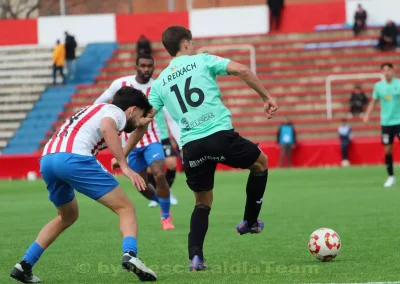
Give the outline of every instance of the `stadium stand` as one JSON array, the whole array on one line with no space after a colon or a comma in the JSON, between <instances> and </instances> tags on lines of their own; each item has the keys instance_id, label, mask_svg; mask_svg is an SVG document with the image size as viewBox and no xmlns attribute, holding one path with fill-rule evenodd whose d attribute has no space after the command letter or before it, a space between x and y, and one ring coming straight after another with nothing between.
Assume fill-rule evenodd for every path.
<instances>
[{"instance_id":1,"label":"stadium stand","mask_svg":"<svg viewBox=\"0 0 400 284\"><path fill-rule=\"evenodd\" d=\"M379 33L379 29L371 29L355 41L350 30L321 31L297 34L279 34L275 35L201 39L195 41L196 46L225 45L233 45L243 43L249 43L256 47L257 57L257 73L265 85L278 100L280 108L278 115L274 120L269 121L263 117L261 105L257 95L238 79L233 77L220 78L219 82L223 93L223 100L233 113L234 126L242 135L259 142L270 142L275 140L277 128L286 115L296 124L299 140L331 138L337 137L336 130L341 117L347 114L349 97L355 83L361 83L366 91L371 94L373 84L378 79L368 79L339 82L333 85L333 109L334 117L331 121L326 119L326 102L325 81L327 76L334 74L378 73L381 61L390 61L400 65L397 51L383 53L375 51L372 46ZM69 103L65 104L65 111L59 114L59 120L52 127L60 126L61 121L82 107L93 102L110 84L114 79L134 73L135 51L135 44L124 44L117 50L96 79L96 84L80 85ZM358 117L353 120L352 125L358 136L376 135L378 127L378 109L372 117L373 124L364 125ZM156 66L155 76L169 63L169 57L160 43L154 43ZM249 51L222 51L215 53L249 65ZM315 44L311 50L310 44ZM366 40L371 43L366 45ZM49 131L48 136L53 132Z\"/></svg>"},{"instance_id":2,"label":"stadium stand","mask_svg":"<svg viewBox=\"0 0 400 284\"><path fill-rule=\"evenodd\" d=\"M52 49L49 47L44 47L33 45L27 45L25 46L6 46L0 47L0 84L2 87L0 90L0 152L6 147L8 140L12 137L14 132L19 126L40 96L48 84L51 84Z\"/></svg>"},{"instance_id":3,"label":"stadium stand","mask_svg":"<svg viewBox=\"0 0 400 284\"><path fill-rule=\"evenodd\" d=\"M29 153L39 149L41 140L44 139L46 131L50 129L53 121L57 120L58 114L63 111L65 103L69 102L72 94L76 93L76 84L85 84L92 83L94 79L99 73L101 68L117 47L117 43L107 43L103 44L91 44L87 46L77 61L77 77L64 86L49 87L45 90L46 86L51 83L51 50L38 47L28 47L24 48L14 47L0 49L0 52L4 52L3 58L5 63L2 63L0 71L0 82L6 87L1 89L1 94L0 139L4 154ZM6 141L13 137L6 146Z\"/></svg>"}]
</instances>

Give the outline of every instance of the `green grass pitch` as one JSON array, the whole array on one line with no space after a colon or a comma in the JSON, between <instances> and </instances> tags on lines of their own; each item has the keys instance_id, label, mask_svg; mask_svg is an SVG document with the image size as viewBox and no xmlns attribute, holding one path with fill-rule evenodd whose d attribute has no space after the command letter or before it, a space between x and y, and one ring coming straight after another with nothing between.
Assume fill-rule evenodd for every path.
<instances>
[{"instance_id":1,"label":"green grass pitch","mask_svg":"<svg viewBox=\"0 0 400 284\"><path fill-rule=\"evenodd\" d=\"M173 189L179 200L179 205L172 208L175 230L165 232L161 230L159 209L148 209L146 200L132 188L126 178L120 177L121 184L136 206L139 225L139 256L147 265L155 270L161 283L320 283L400 281L398 244L400 227L400 188L383 189L386 170L382 167L358 167L343 169L317 169L271 170L261 216L265 223L265 229L261 234L241 236L235 233L235 227L242 218L245 199L246 172L222 172L216 174L215 189L215 199L210 217L210 225L205 245L205 255L211 270L206 272L192 273L188 271L187 238L190 217L193 207L192 193L186 186L183 174L178 176ZM123 271L120 265L121 257L121 239L118 228L117 216L93 201L77 193L80 215L79 220L58 239L43 255L33 271L45 283L138 283L137 277ZM20 181L0 181L0 283L14 283L8 277L13 265L18 262L43 225L55 216L56 212L49 200L42 180L34 182ZM316 228L327 227L337 231L342 241L342 252L332 263L320 263L308 252L307 241L309 236Z\"/></svg>"}]
</instances>

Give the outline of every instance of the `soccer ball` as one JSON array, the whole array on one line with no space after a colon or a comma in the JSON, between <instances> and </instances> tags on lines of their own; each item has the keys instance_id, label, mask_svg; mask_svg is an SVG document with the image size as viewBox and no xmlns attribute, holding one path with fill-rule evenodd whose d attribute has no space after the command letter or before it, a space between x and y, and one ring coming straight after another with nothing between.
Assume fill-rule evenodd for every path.
<instances>
[{"instance_id":1,"label":"soccer ball","mask_svg":"<svg viewBox=\"0 0 400 284\"><path fill-rule=\"evenodd\" d=\"M319 260L324 262L329 261L335 258L339 253L341 249L341 241L339 236L334 230L327 228L320 228L313 232L310 236L308 242L308 247L311 253Z\"/></svg>"}]
</instances>

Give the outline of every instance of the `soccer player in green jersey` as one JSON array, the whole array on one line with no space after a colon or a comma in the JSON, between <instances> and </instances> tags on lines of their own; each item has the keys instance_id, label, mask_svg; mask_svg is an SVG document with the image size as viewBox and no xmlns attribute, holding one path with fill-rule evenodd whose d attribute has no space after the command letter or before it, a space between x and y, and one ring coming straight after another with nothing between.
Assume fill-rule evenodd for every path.
<instances>
[{"instance_id":1,"label":"soccer player in green jersey","mask_svg":"<svg viewBox=\"0 0 400 284\"><path fill-rule=\"evenodd\" d=\"M237 232L241 234L254 233L261 233L265 223L258 219L267 182L268 174L268 161L267 157L256 144L242 137L233 130L230 112L221 101L221 92L216 81L216 77L229 75L238 76L260 95L263 102L265 114L269 120L273 117L277 109L277 105L257 77L245 66L231 60L208 54L196 54L194 49L191 31L181 26L171 26L163 32L162 39L163 45L172 57L170 64L153 83L149 96L149 101L153 107L152 115L165 107L181 129L181 141L184 167L188 186L195 194L195 206L191 217L190 230L188 237L188 246L191 271L205 270L207 266L204 262L203 245L208 227L208 220L213 200L214 176L218 162L234 168L250 169L250 173L247 182L246 191L247 197L243 221L237 227ZM126 147L126 153L136 142L134 134L128 141Z\"/></svg>"},{"instance_id":2,"label":"soccer player in green jersey","mask_svg":"<svg viewBox=\"0 0 400 284\"><path fill-rule=\"evenodd\" d=\"M379 101L381 106L382 142L385 148L385 161L388 174L388 178L384 184L384 187L391 187L395 185L395 180L393 168L393 162L392 147L395 135L400 139L400 80L394 77L393 64L391 63L385 63L381 65L381 70L385 78L385 79L375 84L373 95L373 100L370 102L363 121L368 122L370 115L374 108L375 104Z\"/></svg>"}]
</instances>

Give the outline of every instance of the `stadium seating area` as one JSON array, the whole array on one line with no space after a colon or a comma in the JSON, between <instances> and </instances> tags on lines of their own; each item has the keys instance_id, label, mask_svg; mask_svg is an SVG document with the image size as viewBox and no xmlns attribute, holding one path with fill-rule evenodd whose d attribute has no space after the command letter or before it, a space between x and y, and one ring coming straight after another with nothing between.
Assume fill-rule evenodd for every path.
<instances>
[{"instance_id":1,"label":"stadium seating area","mask_svg":"<svg viewBox=\"0 0 400 284\"><path fill-rule=\"evenodd\" d=\"M277 99L280 108L278 116L273 120L268 121L263 115L261 105L257 95L236 77L220 77L219 81L223 94L223 100L233 113L234 126L242 135L259 142L274 141L277 128L286 116L290 118L296 126L299 140L332 138L337 136L336 130L341 118L347 114L349 97L355 83L361 83L370 97L375 79L352 80L333 83L333 120L326 120L326 92L325 81L327 76L335 74L378 73L380 64L384 61L391 61L396 64L400 64L397 51L379 52L372 48L379 32L379 29L370 29L361 37L355 39L350 30L319 31L299 34L281 34L202 39L196 40L197 47L245 44L252 44L256 49L256 57L257 73L265 85ZM109 85L116 78L134 73L135 44L121 44L117 50L115 44L108 46L105 53L98 53L99 45L89 45L90 51L78 61L78 67L81 71L81 77L67 87L50 88L43 92L51 82L51 48L32 46L4 47L0 48L0 79L1 87L0 122L0 152L12 136L13 150L8 153L31 152L43 145L56 127L67 117L80 108L93 102ZM352 124L357 136L375 135L379 129L378 120L378 109L372 117L372 124L364 125L359 118L354 118ZM249 51L223 49L211 52L249 65ZM155 76L169 63L169 57L159 42L154 42L153 48L157 66ZM23 135L16 131L29 112L30 119L23 129ZM37 141L27 143L26 135L31 132L37 134ZM42 119L50 120L44 124ZM32 109L37 101L36 108ZM45 112L51 110L51 114Z\"/></svg>"},{"instance_id":2,"label":"stadium seating area","mask_svg":"<svg viewBox=\"0 0 400 284\"><path fill-rule=\"evenodd\" d=\"M43 47L31 46L0 47L0 83L2 87L0 91L0 153L8 154L25 153L31 153L40 148L40 142L45 136L46 131L50 129L53 121L57 120L58 114L63 111L65 103L69 102L72 94L76 91L76 84L81 83L85 84L93 82L94 77L98 75L101 68L116 48L117 44L90 44L86 48L80 47L77 51L77 69L79 73L73 81L68 81L66 86L49 87L52 82L52 49ZM60 77L57 82L62 82Z\"/></svg>"},{"instance_id":3,"label":"stadium seating area","mask_svg":"<svg viewBox=\"0 0 400 284\"><path fill-rule=\"evenodd\" d=\"M337 137L336 131L340 120L348 111L348 102L354 83L361 83L370 97L373 85L378 79L371 79L337 82L333 86L333 120L326 120L326 94L325 81L327 76L333 74L378 73L381 61L391 61L396 64L400 64L397 51L383 53L374 50L373 45L379 33L379 29L371 29L364 36L354 39L351 30L323 31L299 34L279 34L275 35L228 38L200 39L195 42L197 47L219 45L251 44L256 47L257 57L257 73L265 85L277 99L280 109L278 115L274 120L269 121L262 115L262 106L256 94L237 78L231 77L220 78L219 82L223 93L223 100L233 113L234 127L243 135L258 142L275 141L277 127L287 115L294 122L300 140L330 138ZM78 92L72 96L72 101L65 105L65 112L60 114L60 121L53 123L54 127L60 126L61 121L81 107L91 103L107 88L114 79L134 73L135 44L125 44L120 46L96 79L96 84L78 86ZM378 109L372 117L372 124L364 125L359 118L354 118L352 124L357 136L376 135L378 128ZM169 63L169 57L160 43L154 43L156 66L155 76ZM249 65L249 51L231 51L212 52L229 58Z\"/></svg>"},{"instance_id":4,"label":"stadium seating area","mask_svg":"<svg viewBox=\"0 0 400 284\"><path fill-rule=\"evenodd\" d=\"M45 89L47 85L51 84L52 49L50 48L29 45L24 46L0 47L0 85L2 86L0 90L0 153L7 143L12 136L40 96Z\"/></svg>"}]
</instances>

